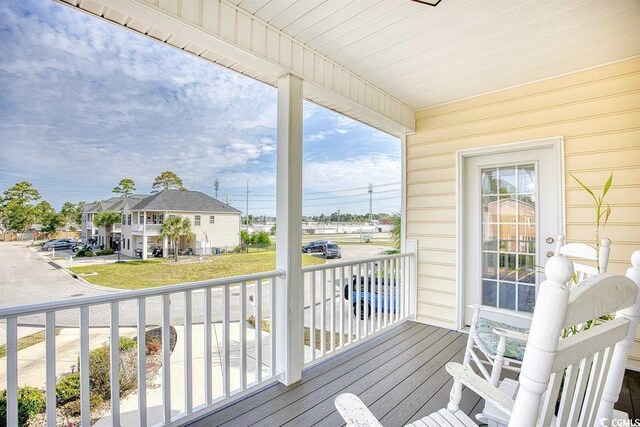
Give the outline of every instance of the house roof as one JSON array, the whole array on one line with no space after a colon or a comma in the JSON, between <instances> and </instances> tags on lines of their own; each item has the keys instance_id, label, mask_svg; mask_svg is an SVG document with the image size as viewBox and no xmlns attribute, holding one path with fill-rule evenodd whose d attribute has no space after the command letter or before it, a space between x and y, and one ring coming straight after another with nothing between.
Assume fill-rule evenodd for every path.
<instances>
[{"instance_id":1,"label":"house roof","mask_svg":"<svg viewBox=\"0 0 640 427\"><path fill-rule=\"evenodd\" d=\"M156 194L147 197L131 207L132 210L181 211L192 212L240 213L240 211L204 193L198 191L178 190L164 190Z\"/></svg>"}]
</instances>

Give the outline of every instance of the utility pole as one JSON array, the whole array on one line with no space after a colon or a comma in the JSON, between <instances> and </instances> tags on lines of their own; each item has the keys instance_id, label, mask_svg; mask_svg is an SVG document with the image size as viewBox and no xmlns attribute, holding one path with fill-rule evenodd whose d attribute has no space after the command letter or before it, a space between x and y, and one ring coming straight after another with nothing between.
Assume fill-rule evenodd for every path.
<instances>
[{"instance_id":1,"label":"utility pole","mask_svg":"<svg viewBox=\"0 0 640 427\"><path fill-rule=\"evenodd\" d=\"M371 183L370 182L368 187L369 199L369 221L372 221L372 202L373 188L373 184Z\"/></svg>"},{"instance_id":2,"label":"utility pole","mask_svg":"<svg viewBox=\"0 0 640 427\"><path fill-rule=\"evenodd\" d=\"M249 213L248 209L249 203L249 182L247 179L246 196L246 222L247 228L248 230L249 222Z\"/></svg>"},{"instance_id":3,"label":"utility pole","mask_svg":"<svg viewBox=\"0 0 640 427\"><path fill-rule=\"evenodd\" d=\"M214 182L215 198L218 199L219 181L217 178Z\"/></svg>"}]
</instances>

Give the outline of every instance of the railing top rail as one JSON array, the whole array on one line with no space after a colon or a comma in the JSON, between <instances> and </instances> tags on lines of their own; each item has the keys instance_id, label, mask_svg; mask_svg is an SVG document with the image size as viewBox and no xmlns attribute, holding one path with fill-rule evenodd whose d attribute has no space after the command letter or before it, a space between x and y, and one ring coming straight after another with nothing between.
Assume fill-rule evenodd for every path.
<instances>
[{"instance_id":1,"label":"railing top rail","mask_svg":"<svg viewBox=\"0 0 640 427\"><path fill-rule=\"evenodd\" d=\"M394 259L402 258L408 256L412 256L415 254L412 252L406 252L402 253L389 255L383 255L376 257L367 258L352 260L336 262L318 265L308 266L302 268L303 273L341 267L344 266L354 265L372 262Z\"/></svg>"},{"instance_id":2,"label":"railing top rail","mask_svg":"<svg viewBox=\"0 0 640 427\"><path fill-rule=\"evenodd\" d=\"M58 300L33 304L29 304L0 308L0 319L19 316L23 316L76 308L137 299L157 296L193 290L224 286L237 283L253 281L260 279L284 277L286 272L280 270L273 271L202 281L156 287L156 288L117 292L106 294L91 296L74 298L69 300Z\"/></svg>"}]
</instances>

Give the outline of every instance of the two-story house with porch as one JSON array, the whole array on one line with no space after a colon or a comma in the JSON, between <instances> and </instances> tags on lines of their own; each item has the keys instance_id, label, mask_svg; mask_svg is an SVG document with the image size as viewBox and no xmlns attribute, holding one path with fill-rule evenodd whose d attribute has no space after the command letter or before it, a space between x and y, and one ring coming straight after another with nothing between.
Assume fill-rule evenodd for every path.
<instances>
[{"instance_id":1,"label":"two-story house with porch","mask_svg":"<svg viewBox=\"0 0 640 427\"><path fill-rule=\"evenodd\" d=\"M113 225L111 237L121 239L121 252L133 257L137 248L147 248L154 245L163 247L163 254L167 256L170 242L161 236L163 222L172 215L190 218L192 235L181 237L178 247L182 249L191 248L198 254L212 254L217 248L232 249L238 246L240 241L240 211L201 192L195 191L165 190L153 195L134 195L127 198L117 197L86 206L83 218L83 241L92 238L99 244L106 246L106 229L93 225L93 219L99 211L114 211L122 213L122 222ZM144 259L147 255L147 251L142 250Z\"/></svg>"}]
</instances>

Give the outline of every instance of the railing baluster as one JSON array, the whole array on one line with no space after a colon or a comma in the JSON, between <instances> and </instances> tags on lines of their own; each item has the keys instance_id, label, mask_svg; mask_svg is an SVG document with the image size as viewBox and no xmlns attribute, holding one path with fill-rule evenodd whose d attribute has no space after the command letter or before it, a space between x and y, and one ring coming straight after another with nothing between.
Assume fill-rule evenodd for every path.
<instances>
[{"instance_id":1,"label":"railing baluster","mask_svg":"<svg viewBox=\"0 0 640 427\"><path fill-rule=\"evenodd\" d=\"M271 357L270 359L271 377L275 377L276 373L276 356L277 358L276 349L276 283L276 279L270 279L271 285L271 292L270 297L271 301L270 320L270 347Z\"/></svg>"},{"instance_id":2,"label":"railing baluster","mask_svg":"<svg viewBox=\"0 0 640 427\"><path fill-rule=\"evenodd\" d=\"M403 265L402 276L403 303L403 308L402 312L403 314L403 318L407 318L408 308L408 294L407 271L408 267L407 262L408 258L404 255L402 259L403 260L402 265Z\"/></svg>"},{"instance_id":3,"label":"railing baluster","mask_svg":"<svg viewBox=\"0 0 640 427\"><path fill-rule=\"evenodd\" d=\"M79 357L80 389L81 419L81 425L86 426L90 426L90 394L89 371L89 307L84 306L80 308L80 353Z\"/></svg>"},{"instance_id":4,"label":"railing baluster","mask_svg":"<svg viewBox=\"0 0 640 427\"><path fill-rule=\"evenodd\" d=\"M341 279L339 285L339 335L340 333L339 340L339 345L341 348L344 347L344 307L345 297L344 293L345 285L344 281L345 273L345 267L341 265L340 270L340 275Z\"/></svg>"},{"instance_id":5,"label":"railing baluster","mask_svg":"<svg viewBox=\"0 0 640 427\"><path fill-rule=\"evenodd\" d=\"M376 303L377 307L377 316L376 323L377 321L377 326L376 330L380 331L381 327L381 321L384 310L383 307L383 297L382 266L382 262L377 261L377 281L376 285L377 289Z\"/></svg>"},{"instance_id":6,"label":"railing baluster","mask_svg":"<svg viewBox=\"0 0 640 427\"><path fill-rule=\"evenodd\" d=\"M393 317L396 322L400 319L400 272L399 268L400 268L399 264L400 258L393 259L393 268L395 283L394 289L396 297L396 311Z\"/></svg>"},{"instance_id":7,"label":"railing baluster","mask_svg":"<svg viewBox=\"0 0 640 427\"><path fill-rule=\"evenodd\" d=\"M388 326L390 306L389 293L389 262L386 258L384 261L384 269L383 267L384 275L384 316L384 327Z\"/></svg>"},{"instance_id":8,"label":"railing baluster","mask_svg":"<svg viewBox=\"0 0 640 427\"><path fill-rule=\"evenodd\" d=\"M55 391L56 377L56 359L55 336L55 311L50 311L46 313L45 331L46 365L46 421L48 426L56 426L56 395Z\"/></svg>"},{"instance_id":9,"label":"railing baluster","mask_svg":"<svg viewBox=\"0 0 640 427\"><path fill-rule=\"evenodd\" d=\"M224 288L224 301L223 324L223 395L226 397L230 396L230 327L229 323L230 311L230 285L226 285Z\"/></svg>"},{"instance_id":10,"label":"railing baluster","mask_svg":"<svg viewBox=\"0 0 640 427\"><path fill-rule=\"evenodd\" d=\"M11 426L18 426L18 395L17 391L18 387L17 338L17 317L8 317L6 325L7 330L6 334L7 356L6 360L7 374L7 390L6 425Z\"/></svg>"},{"instance_id":11,"label":"railing baluster","mask_svg":"<svg viewBox=\"0 0 640 427\"><path fill-rule=\"evenodd\" d=\"M349 264L349 274L347 280L348 286L347 284L348 290L348 308L347 306L348 314L348 344L351 344L353 340L353 324L351 312L354 303L353 292L354 294L353 283L353 266Z\"/></svg>"},{"instance_id":12,"label":"railing baluster","mask_svg":"<svg viewBox=\"0 0 640 427\"><path fill-rule=\"evenodd\" d=\"M355 331L356 341L360 339L361 317L362 295L363 295L362 290L361 269L361 265L359 262L357 265L356 292L355 311L356 333Z\"/></svg>"},{"instance_id":13,"label":"railing baluster","mask_svg":"<svg viewBox=\"0 0 640 427\"><path fill-rule=\"evenodd\" d=\"M110 305L110 379L111 401L111 420L113 425L119 426L120 424L119 378L119 302L112 302Z\"/></svg>"},{"instance_id":14,"label":"railing baluster","mask_svg":"<svg viewBox=\"0 0 640 427\"><path fill-rule=\"evenodd\" d=\"M362 309L361 317L363 317L363 337L366 337L368 334L368 327L369 319L367 315L368 307L368 300L370 296L369 276L368 267L368 263L364 263L364 290L362 293L363 297L362 298L362 304L361 311Z\"/></svg>"},{"instance_id":15,"label":"railing baluster","mask_svg":"<svg viewBox=\"0 0 640 427\"><path fill-rule=\"evenodd\" d=\"M315 296L316 288L315 290L316 273L315 271L311 272L310 291L310 303L309 308L310 328L309 341L311 356L311 361L315 360L315 353L316 355L315 346L315 300L316 294Z\"/></svg>"},{"instance_id":16,"label":"railing baluster","mask_svg":"<svg viewBox=\"0 0 640 427\"><path fill-rule=\"evenodd\" d=\"M262 279L258 279L256 282L255 299L256 304L255 308L256 326L255 346L256 366L256 375L255 373L256 382L259 383L262 381Z\"/></svg>"},{"instance_id":17,"label":"railing baluster","mask_svg":"<svg viewBox=\"0 0 640 427\"><path fill-rule=\"evenodd\" d=\"M240 290L239 294L240 304L239 332L240 348L240 361L239 365L240 371L240 389L245 391L247 383L247 358L246 352L247 348L246 343L246 289L247 285L246 282L242 282L240 286ZM256 324L256 329L260 328L260 325Z\"/></svg>"},{"instance_id":18,"label":"railing baluster","mask_svg":"<svg viewBox=\"0 0 640 427\"><path fill-rule=\"evenodd\" d=\"M323 357L326 353L326 269L323 268L321 277L322 285L322 297L320 311L320 324L321 322L320 331L320 353Z\"/></svg>"},{"instance_id":19,"label":"railing baluster","mask_svg":"<svg viewBox=\"0 0 640 427\"><path fill-rule=\"evenodd\" d=\"M335 289L336 281L336 268L331 269L332 274L331 287L331 311L330 342L330 350L331 352L335 351L335 347L336 317L336 287Z\"/></svg>"},{"instance_id":20,"label":"railing baluster","mask_svg":"<svg viewBox=\"0 0 640 427\"><path fill-rule=\"evenodd\" d=\"M193 391L192 386L193 382L192 365L192 347L193 343L192 336L192 293L190 290L184 292L184 365L184 386L185 412L188 414L192 413L193 409Z\"/></svg>"},{"instance_id":21,"label":"railing baluster","mask_svg":"<svg viewBox=\"0 0 640 427\"><path fill-rule=\"evenodd\" d=\"M162 303L163 307L162 312L162 367L162 387L163 393L162 397L163 413L163 421L166 425L171 422L171 388L170 365L170 301L170 294L162 294Z\"/></svg>"},{"instance_id":22,"label":"railing baluster","mask_svg":"<svg viewBox=\"0 0 640 427\"><path fill-rule=\"evenodd\" d=\"M140 426L147 426L147 406L146 383L146 299L142 297L137 300L138 304L137 335L137 357L138 365L137 369L138 375L137 381L138 385L138 401L139 423Z\"/></svg>"},{"instance_id":23,"label":"railing baluster","mask_svg":"<svg viewBox=\"0 0 640 427\"><path fill-rule=\"evenodd\" d=\"M212 310L211 303L211 288L205 288L204 293L204 352L205 394L205 399L206 405L210 405L213 399L212 396L212 335L211 314Z\"/></svg>"},{"instance_id":24,"label":"railing baluster","mask_svg":"<svg viewBox=\"0 0 640 427\"><path fill-rule=\"evenodd\" d=\"M375 264L372 262L368 264L368 269L370 266L370 273L368 293L369 303L369 317L368 317L370 324L369 328L372 335L375 331L375 314L374 310L375 304Z\"/></svg>"}]
</instances>

